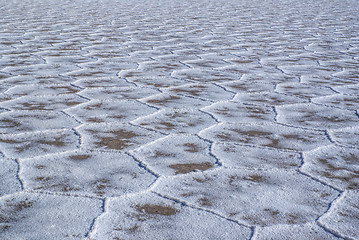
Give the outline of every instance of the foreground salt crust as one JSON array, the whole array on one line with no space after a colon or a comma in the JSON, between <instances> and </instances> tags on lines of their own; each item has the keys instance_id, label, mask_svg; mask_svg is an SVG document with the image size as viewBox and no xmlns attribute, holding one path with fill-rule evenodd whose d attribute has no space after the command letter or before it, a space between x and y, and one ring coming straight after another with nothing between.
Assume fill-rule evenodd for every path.
<instances>
[{"instance_id":1,"label":"foreground salt crust","mask_svg":"<svg viewBox=\"0 0 359 240\"><path fill-rule=\"evenodd\" d=\"M116 238L141 239L148 238L165 240L166 239L194 239L198 238L205 239L217 239L221 238L230 239L245 239L249 237L251 233L250 229L240 225L204 211L199 211L176 202L162 198L154 194L145 194L136 196L117 199L110 199L106 204L106 213L100 217L95 225L94 231L90 234L90 239L107 238Z\"/></svg>"}]
</instances>

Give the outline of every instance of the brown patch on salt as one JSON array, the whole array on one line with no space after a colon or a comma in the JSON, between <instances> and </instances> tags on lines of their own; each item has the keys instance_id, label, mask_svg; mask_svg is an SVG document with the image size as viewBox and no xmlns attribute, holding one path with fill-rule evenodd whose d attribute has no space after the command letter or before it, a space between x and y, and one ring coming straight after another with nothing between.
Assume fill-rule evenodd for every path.
<instances>
[{"instance_id":1,"label":"brown patch on salt","mask_svg":"<svg viewBox=\"0 0 359 240\"><path fill-rule=\"evenodd\" d=\"M105 193L105 189L110 186L110 180L106 179L102 178L104 179L99 179L93 182L93 184L95 188L94 193L95 193L99 196L103 196Z\"/></svg>"},{"instance_id":2,"label":"brown patch on salt","mask_svg":"<svg viewBox=\"0 0 359 240\"><path fill-rule=\"evenodd\" d=\"M193 143L185 143L184 146L188 148L183 150L185 150L185 151L193 153L199 152L199 146Z\"/></svg>"},{"instance_id":3,"label":"brown patch on salt","mask_svg":"<svg viewBox=\"0 0 359 240\"><path fill-rule=\"evenodd\" d=\"M164 104L172 101L173 100L178 100L182 98L175 96L173 96L171 95L170 97L158 100L154 99L148 100L147 103L153 104L164 105Z\"/></svg>"},{"instance_id":4,"label":"brown patch on salt","mask_svg":"<svg viewBox=\"0 0 359 240\"><path fill-rule=\"evenodd\" d=\"M186 94L197 97L200 96L199 91L200 90L196 90L180 89L173 89L172 91L176 93L185 94Z\"/></svg>"},{"instance_id":5,"label":"brown patch on salt","mask_svg":"<svg viewBox=\"0 0 359 240\"><path fill-rule=\"evenodd\" d=\"M68 106L74 106L79 104L82 102L70 101L65 103L67 107Z\"/></svg>"},{"instance_id":6,"label":"brown patch on salt","mask_svg":"<svg viewBox=\"0 0 359 240\"><path fill-rule=\"evenodd\" d=\"M43 165L36 165L35 168L40 169L40 170L45 168L47 166Z\"/></svg>"},{"instance_id":7,"label":"brown patch on salt","mask_svg":"<svg viewBox=\"0 0 359 240\"><path fill-rule=\"evenodd\" d=\"M240 134L243 135L252 136L250 137L257 136L268 136L272 134L271 132L267 132L255 130L247 130L249 131L244 130L234 129L229 129L232 131Z\"/></svg>"},{"instance_id":8,"label":"brown patch on salt","mask_svg":"<svg viewBox=\"0 0 359 240\"><path fill-rule=\"evenodd\" d=\"M52 179L49 177L36 177L35 180L37 181L46 182Z\"/></svg>"},{"instance_id":9,"label":"brown patch on salt","mask_svg":"<svg viewBox=\"0 0 359 240\"><path fill-rule=\"evenodd\" d=\"M1 139L0 137L0 142L6 143L13 144L21 143L22 142L10 139Z\"/></svg>"},{"instance_id":10,"label":"brown patch on salt","mask_svg":"<svg viewBox=\"0 0 359 240\"><path fill-rule=\"evenodd\" d=\"M193 163L179 164L175 164L169 165L170 168L176 170L175 174L183 174L195 171L195 170L199 170L204 171L212 167L212 164L209 162L205 162L201 163Z\"/></svg>"},{"instance_id":11,"label":"brown patch on salt","mask_svg":"<svg viewBox=\"0 0 359 240\"><path fill-rule=\"evenodd\" d=\"M92 118L87 118L86 121L93 123L100 123L105 122L103 120L95 117L90 117Z\"/></svg>"},{"instance_id":12,"label":"brown patch on salt","mask_svg":"<svg viewBox=\"0 0 359 240\"><path fill-rule=\"evenodd\" d=\"M133 143L129 140L132 138L138 136L140 136L131 131L127 131L122 129L119 130L110 132L115 136L111 137L105 137L101 138L101 140L96 142L97 147L105 147L110 149L121 150L129 146L133 145Z\"/></svg>"},{"instance_id":13,"label":"brown patch on salt","mask_svg":"<svg viewBox=\"0 0 359 240\"><path fill-rule=\"evenodd\" d=\"M0 122L5 124L5 126L0 126L3 128L11 128L20 126L20 123L10 119L3 119L1 120L0 121Z\"/></svg>"},{"instance_id":14,"label":"brown patch on salt","mask_svg":"<svg viewBox=\"0 0 359 240\"><path fill-rule=\"evenodd\" d=\"M61 135L60 137L55 137L55 139L53 140L41 140L37 142L41 144L56 146L57 147L61 147L65 146L65 142L60 139L62 139Z\"/></svg>"},{"instance_id":15,"label":"brown patch on salt","mask_svg":"<svg viewBox=\"0 0 359 240\"><path fill-rule=\"evenodd\" d=\"M280 212L278 210L274 210L269 208L265 208L264 210L265 212L270 214L272 216L277 216Z\"/></svg>"},{"instance_id":16,"label":"brown patch on salt","mask_svg":"<svg viewBox=\"0 0 359 240\"><path fill-rule=\"evenodd\" d=\"M203 197L199 199L198 200L199 204L204 207L208 207L212 206L212 204L208 198Z\"/></svg>"},{"instance_id":17,"label":"brown patch on salt","mask_svg":"<svg viewBox=\"0 0 359 240\"><path fill-rule=\"evenodd\" d=\"M50 110L49 107L48 109L44 103L24 103L21 105L23 106L19 108L22 110Z\"/></svg>"},{"instance_id":18,"label":"brown patch on salt","mask_svg":"<svg viewBox=\"0 0 359 240\"><path fill-rule=\"evenodd\" d=\"M227 141L230 141L232 136L230 134L226 133L220 133L222 134L217 134L216 137L217 138Z\"/></svg>"},{"instance_id":19,"label":"brown patch on salt","mask_svg":"<svg viewBox=\"0 0 359 240\"><path fill-rule=\"evenodd\" d=\"M337 166L332 163L334 163L339 160L337 158L333 157L329 157L325 158L319 158L316 160L325 166L325 167L321 172L320 170L319 174L326 178L331 179L338 180L344 183L346 183L346 189L357 189L359 186L359 182L358 184L357 180L359 177L359 171L351 170L344 166ZM343 160L348 164L354 164L358 161L358 157L353 154L348 155L350 156L343 156ZM345 172L345 175L342 174L342 172Z\"/></svg>"},{"instance_id":20,"label":"brown patch on salt","mask_svg":"<svg viewBox=\"0 0 359 240\"><path fill-rule=\"evenodd\" d=\"M33 202L29 200L28 199L27 197L26 199L14 204L9 204L15 209L13 210L18 212L23 210L24 209L29 208L33 206Z\"/></svg>"},{"instance_id":21,"label":"brown patch on salt","mask_svg":"<svg viewBox=\"0 0 359 240\"><path fill-rule=\"evenodd\" d=\"M54 90L55 90L59 89L64 90L64 94L73 94L78 92L81 90L72 87L70 86L51 86L53 87L49 87Z\"/></svg>"},{"instance_id":22,"label":"brown patch on salt","mask_svg":"<svg viewBox=\"0 0 359 240\"><path fill-rule=\"evenodd\" d=\"M156 205L149 204L146 204L142 205L136 205L136 209L138 212L147 214L152 215L159 215L170 216L175 214L179 211L176 209L168 206Z\"/></svg>"},{"instance_id":23,"label":"brown patch on salt","mask_svg":"<svg viewBox=\"0 0 359 240\"><path fill-rule=\"evenodd\" d=\"M85 154L81 155L73 155L68 157L73 160L80 161L88 159L92 156L90 155Z\"/></svg>"},{"instance_id":24,"label":"brown patch on salt","mask_svg":"<svg viewBox=\"0 0 359 240\"><path fill-rule=\"evenodd\" d=\"M9 97L5 97L1 96L0 98L0 102L3 102L11 100L11 98Z\"/></svg>"},{"instance_id":25,"label":"brown patch on salt","mask_svg":"<svg viewBox=\"0 0 359 240\"><path fill-rule=\"evenodd\" d=\"M245 180L255 182L264 182L265 180L265 178L264 177L260 175L253 174L248 176L247 176L243 178Z\"/></svg>"},{"instance_id":26,"label":"brown patch on salt","mask_svg":"<svg viewBox=\"0 0 359 240\"><path fill-rule=\"evenodd\" d=\"M159 124L166 127L165 128L165 129L170 130L174 128L176 126L172 123L168 122L160 122Z\"/></svg>"},{"instance_id":27,"label":"brown patch on salt","mask_svg":"<svg viewBox=\"0 0 359 240\"><path fill-rule=\"evenodd\" d=\"M163 152L156 150L153 156L152 156L153 158L162 157L173 157L176 156L172 153L169 153Z\"/></svg>"},{"instance_id":28,"label":"brown patch on salt","mask_svg":"<svg viewBox=\"0 0 359 240\"><path fill-rule=\"evenodd\" d=\"M92 110L100 108L102 105L101 101L100 103L95 104L91 105L89 105L86 107L84 108L87 110Z\"/></svg>"}]
</instances>

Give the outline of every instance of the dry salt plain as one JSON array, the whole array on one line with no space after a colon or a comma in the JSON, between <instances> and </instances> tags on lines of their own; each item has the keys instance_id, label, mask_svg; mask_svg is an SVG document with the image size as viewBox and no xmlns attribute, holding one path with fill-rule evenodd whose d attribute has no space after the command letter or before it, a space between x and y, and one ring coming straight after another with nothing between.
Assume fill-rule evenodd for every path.
<instances>
[{"instance_id":1,"label":"dry salt plain","mask_svg":"<svg viewBox=\"0 0 359 240\"><path fill-rule=\"evenodd\" d=\"M359 2L355 0L252 0L182 0L64 1L44 0L0 1L0 239L8 240L27 239L136 239L221 239L359 239Z\"/></svg>"}]
</instances>

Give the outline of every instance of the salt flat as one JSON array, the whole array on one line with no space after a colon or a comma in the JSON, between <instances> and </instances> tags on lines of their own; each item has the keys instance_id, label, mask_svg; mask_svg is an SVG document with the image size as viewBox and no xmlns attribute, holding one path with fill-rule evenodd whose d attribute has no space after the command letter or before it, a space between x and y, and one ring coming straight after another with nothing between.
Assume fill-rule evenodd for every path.
<instances>
[{"instance_id":1,"label":"salt flat","mask_svg":"<svg viewBox=\"0 0 359 240\"><path fill-rule=\"evenodd\" d=\"M46 0L0 1L0 240L28 239L118 239L196 239L290 239L297 240L320 239L359 239L359 2L355 0L166 0L68 0L64 1Z\"/></svg>"}]
</instances>

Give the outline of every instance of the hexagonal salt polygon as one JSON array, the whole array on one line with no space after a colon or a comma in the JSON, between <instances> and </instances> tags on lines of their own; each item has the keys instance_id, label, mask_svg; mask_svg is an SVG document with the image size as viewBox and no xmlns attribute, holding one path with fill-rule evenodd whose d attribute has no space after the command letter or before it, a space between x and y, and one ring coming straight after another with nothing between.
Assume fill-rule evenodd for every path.
<instances>
[{"instance_id":1,"label":"hexagonal salt polygon","mask_svg":"<svg viewBox=\"0 0 359 240\"><path fill-rule=\"evenodd\" d=\"M276 92L287 94L287 95L300 97L307 98L319 97L324 96L335 94L335 92L331 89L330 88L318 87L307 84L297 83L280 83L276 88Z\"/></svg>"},{"instance_id":2,"label":"hexagonal salt polygon","mask_svg":"<svg viewBox=\"0 0 359 240\"><path fill-rule=\"evenodd\" d=\"M300 157L298 153L289 152L285 151L280 151L276 149L270 149L237 145L238 144L232 143L214 143L212 147L212 153L218 158L223 165L227 167L238 168L247 168L268 169L272 169L276 168L283 169L295 169L300 166L301 162Z\"/></svg>"},{"instance_id":3,"label":"hexagonal salt polygon","mask_svg":"<svg viewBox=\"0 0 359 240\"><path fill-rule=\"evenodd\" d=\"M83 151L73 151L65 153L29 159L21 161L21 169L20 173L26 189L87 195L104 196L119 196L128 193L130 193L144 190L157 178L139 166L137 162L126 154L113 152Z\"/></svg>"},{"instance_id":4,"label":"hexagonal salt polygon","mask_svg":"<svg viewBox=\"0 0 359 240\"><path fill-rule=\"evenodd\" d=\"M115 124L98 123L94 124L90 124L84 125L78 128L78 130L82 137L82 146L87 149L112 150L128 150L137 148L142 145L148 143L164 136L164 135L157 132L144 129L139 127L121 123Z\"/></svg>"},{"instance_id":5,"label":"hexagonal salt polygon","mask_svg":"<svg viewBox=\"0 0 359 240\"><path fill-rule=\"evenodd\" d=\"M174 94L176 94L197 98L202 99L206 99L212 101L225 100L229 100L233 98L234 94L225 90L222 88L215 85L210 84L206 84L199 83L195 84L188 84L176 87L169 88L164 91Z\"/></svg>"},{"instance_id":6,"label":"hexagonal salt polygon","mask_svg":"<svg viewBox=\"0 0 359 240\"><path fill-rule=\"evenodd\" d=\"M174 108L178 109L189 108L194 108L199 109L206 106L210 105L214 102L213 101L205 100L178 95L174 94L164 93L160 93L162 94L159 94L140 99L143 102L149 105L159 108Z\"/></svg>"},{"instance_id":7,"label":"hexagonal salt polygon","mask_svg":"<svg viewBox=\"0 0 359 240\"><path fill-rule=\"evenodd\" d=\"M238 102L263 106L276 106L289 104L298 103L304 103L309 101L307 100L293 96L290 96L283 94L272 92L264 92L262 93L241 93L237 94L233 100Z\"/></svg>"},{"instance_id":8,"label":"hexagonal salt polygon","mask_svg":"<svg viewBox=\"0 0 359 240\"><path fill-rule=\"evenodd\" d=\"M24 96L13 100L0 103L0 107L16 110L42 111L59 111L81 103L86 102L86 100L76 95L63 95L61 96L52 96L34 97L30 97Z\"/></svg>"},{"instance_id":9,"label":"hexagonal salt polygon","mask_svg":"<svg viewBox=\"0 0 359 240\"><path fill-rule=\"evenodd\" d=\"M160 93L159 91L154 89L142 87L93 87L83 90L80 94L83 96L87 97L91 99L106 100L119 100L134 99L138 99L155 95Z\"/></svg>"},{"instance_id":10,"label":"hexagonal salt polygon","mask_svg":"<svg viewBox=\"0 0 359 240\"><path fill-rule=\"evenodd\" d=\"M172 136L168 136L134 150L132 153L133 154L155 172L161 175L170 175L183 174L195 171L204 171L213 168L216 162L216 159L210 155L209 148L210 144L195 136L188 136L174 135Z\"/></svg>"},{"instance_id":11,"label":"hexagonal salt polygon","mask_svg":"<svg viewBox=\"0 0 359 240\"><path fill-rule=\"evenodd\" d=\"M50 111L45 113L42 111L11 111L0 114L0 133L12 134L16 134L22 132L28 132L55 129L72 128L79 125L79 122L63 113L59 112L52 112Z\"/></svg>"},{"instance_id":12,"label":"hexagonal salt polygon","mask_svg":"<svg viewBox=\"0 0 359 240\"><path fill-rule=\"evenodd\" d=\"M165 110L161 110L153 114L136 120L131 123L138 125L158 131L168 134L174 133L178 134L180 133L184 133L188 134L195 133L212 125L217 122L210 116L200 111L191 109L167 109Z\"/></svg>"},{"instance_id":13,"label":"hexagonal salt polygon","mask_svg":"<svg viewBox=\"0 0 359 240\"><path fill-rule=\"evenodd\" d=\"M3 152L7 157L14 158L29 158L52 153L58 153L66 151L75 149L79 147L79 137L74 131L70 130L46 130L48 131L26 133L12 134L6 134L0 135L0 146Z\"/></svg>"},{"instance_id":14,"label":"hexagonal salt polygon","mask_svg":"<svg viewBox=\"0 0 359 240\"><path fill-rule=\"evenodd\" d=\"M157 111L157 109L148 106L140 102L133 100L118 100L114 101L110 100L92 100L92 101L82 104L66 110L67 113L74 116L78 119L83 122L93 123L110 122L128 122L137 118L151 114Z\"/></svg>"},{"instance_id":15,"label":"hexagonal salt polygon","mask_svg":"<svg viewBox=\"0 0 359 240\"><path fill-rule=\"evenodd\" d=\"M51 239L55 236L62 239L73 238L84 238L94 218L101 214L102 210L102 201L98 199L85 198L46 194L28 193L24 192L6 196L0 199L1 219L0 227L1 231L1 237L4 239ZM34 228L34 226L38 224L42 226Z\"/></svg>"},{"instance_id":16,"label":"hexagonal salt polygon","mask_svg":"<svg viewBox=\"0 0 359 240\"><path fill-rule=\"evenodd\" d=\"M297 151L310 150L314 149L320 146L324 146L331 143L323 131L306 130L298 128L285 126L273 123L261 124L237 124L225 123L223 124L219 124L204 130L199 133L200 136L215 142L230 142L247 145L252 145L287 150L293 150Z\"/></svg>"},{"instance_id":17,"label":"hexagonal salt polygon","mask_svg":"<svg viewBox=\"0 0 359 240\"><path fill-rule=\"evenodd\" d=\"M280 106L276 107L277 113L277 122L300 127L319 129L325 130L326 129L334 129L358 125L358 118L354 111L350 111L310 103L308 104L296 104Z\"/></svg>"},{"instance_id":18,"label":"hexagonal salt polygon","mask_svg":"<svg viewBox=\"0 0 359 240\"><path fill-rule=\"evenodd\" d=\"M244 104L236 102L230 101L223 102L218 102L202 109L203 111L211 113L213 116L221 122L243 123L264 122L273 122L275 118L275 113L273 108L268 106L263 106Z\"/></svg>"}]
</instances>

